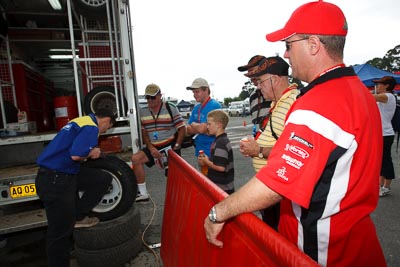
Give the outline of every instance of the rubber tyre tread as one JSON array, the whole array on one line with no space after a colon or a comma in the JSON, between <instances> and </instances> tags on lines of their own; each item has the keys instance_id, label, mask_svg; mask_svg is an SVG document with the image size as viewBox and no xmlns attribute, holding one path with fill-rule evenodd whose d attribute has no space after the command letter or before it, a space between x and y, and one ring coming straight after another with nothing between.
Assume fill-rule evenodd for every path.
<instances>
[{"instance_id":1,"label":"rubber tyre tread","mask_svg":"<svg viewBox=\"0 0 400 267\"><path fill-rule=\"evenodd\" d=\"M80 0L73 0L73 4L76 12L81 15L87 18L92 19L97 19L102 18L103 21L105 17L106 19L106 4L96 7L88 5L82 1ZM110 8L111 10L111 6L110 4Z\"/></svg>"},{"instance_id":2,"label":"rubber tyre tread","mask_svg":"<svg viewBox=\"0 0 400 267\"><path fill-rule=\"evenodd\" d=\"M121 244L112 248L101 249L97 250L89 250L80 248L75 246L75 256L79 266L82 267L119 267L123 266L138 255L138 253L142 251L144 247L141 240L141 232L137 230L136 236Z\"/></svg>"},{"instance_id":3,"label":"rubber tyre tread","mask_svg":"<svg viewBox=\"0 0 400 267\"><path fill-rule=\"evenodd\" d=\"M133 207L125 214L119 217L109 221L101 222L95 226L87 228L79 228L74 230L74 241L76 246L83 249L92 250L96 250L100 249L111 248L123 243L136 236L138 230L140 230L141 223L139 210L135 206L131 206Z\"/></svg>"},{"instance_id":4,"label":"rubber tyre tread","mask_svg":"<svg viewBox=\"0 0 400 267\"><path fill-rule=\"evenodd\" d=\"M135 203L136 196L137 192L137 185L136 178L133 172L129 166L122 160L115 156L111 155L107 155L106 157L93 160L88 160L82 165L89 168L96 168L106 170L114 174L116 178L120 181L122 188L121 200L115 208L107 212L102 213L96 212L92 212L92 214L100 219L100 221L106 221L114 219L119 217L126 213Z\"/></svg>"},{"instance_id":5,"label":"rubber tyre tread","mask_svg":"<svg viewBox=\"0 0 400 267\"><path fill-rule=\"evenodd\" d=\"M94 113L96 112L96 108L92 109L91 107L92 101L96 98L98 94L107 93L111 93L115 98L115 92L114 87L108 86L100 86L93 88L84 98L84 113L87 114ZM125 110L124 114L119 114L124 116L128 109L128 105L125 97L123 98ZM111 107L104 107L102 108L107 108L111 109ZM116 107L116 102L115 104L115 109ZM119 99L119 94L118 97ZM111 110L114 111L116 110Z\"/></svg>"}]
</instances>

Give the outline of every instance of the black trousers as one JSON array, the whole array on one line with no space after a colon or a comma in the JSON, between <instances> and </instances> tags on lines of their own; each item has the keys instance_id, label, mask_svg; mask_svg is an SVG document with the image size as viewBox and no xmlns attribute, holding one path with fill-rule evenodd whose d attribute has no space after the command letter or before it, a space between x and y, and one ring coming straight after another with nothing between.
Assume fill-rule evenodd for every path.
<instances>
[{"instance_id":1,"label":"black trousers","mask_svg":"<svg viewBox=\"0 0 400 267\"><path fill-rule=\"evenodd\" d=\"M66 174L43 168L39 168L35 181L37 193L44 205L48 222L46 241L47 262L49 267L66 267L70 265L70 258L71 239L75 221L83 218L88 215L92 208L96 206L106 192L111 183L112 177L107 173L97 169L87 168L82 167L80 171L77 175ZM77 191L85 191L80 199Z\"/></svg>"},{"instance_id":2,"label":"black trousers","mask_svg":"<svg viewBox=\"0 0 400 267\"><path fill-rule=\"evenodd\" d=\"M385 179L391 180L395 178L395 175L393 162L391 154L391 150L394 139L394 136L383 136L383 147L382 162L380 174L381 176L385 177Z\"/></svg>"}]
</instances>

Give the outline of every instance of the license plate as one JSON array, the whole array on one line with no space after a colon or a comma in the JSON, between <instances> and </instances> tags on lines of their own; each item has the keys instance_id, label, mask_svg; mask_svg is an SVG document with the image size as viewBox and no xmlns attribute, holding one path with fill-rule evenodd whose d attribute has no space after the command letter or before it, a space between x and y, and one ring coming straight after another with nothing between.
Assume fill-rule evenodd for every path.
<instances>
[{"instance_id":1,"label":"license plate","mask_svg":"<svg viewBox=\"0 0 400 267\"><path fill-rule=\"evenodd\" d=\"M35 196L36 195L36 191L35 184L31 183L33 184L27 184L16 186L11 186L10 189L11 198L19 198L24 197Z\"/></svg>"}]
</instances>

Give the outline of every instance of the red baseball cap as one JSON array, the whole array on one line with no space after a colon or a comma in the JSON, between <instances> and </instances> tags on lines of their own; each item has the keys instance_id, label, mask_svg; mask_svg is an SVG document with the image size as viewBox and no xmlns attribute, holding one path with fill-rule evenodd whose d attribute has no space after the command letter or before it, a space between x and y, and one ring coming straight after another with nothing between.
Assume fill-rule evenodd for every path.
<instances>
[{"instance_id":1,"label":"red baseball cap","mask_svg":"<svg viewBox=\"0 0 400 267\"><path fill-rule=\"evenodd\" d=\"M325 35L346 36L347 34L348 28L346 19L341 9L333 4L319 0L320 1L307 3L301 6L294 11L289 19L283 29L267 34L266 39L272 42L284 40L296 34L312 34Z\"/></svg>"}]
</instances>

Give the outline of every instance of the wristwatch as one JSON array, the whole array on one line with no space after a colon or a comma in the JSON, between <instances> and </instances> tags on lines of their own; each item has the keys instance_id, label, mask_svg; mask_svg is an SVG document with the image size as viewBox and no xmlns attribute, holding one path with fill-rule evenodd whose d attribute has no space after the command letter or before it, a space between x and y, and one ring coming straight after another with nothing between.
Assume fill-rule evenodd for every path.
<instances>
[{"instance_id":1,"label":"wristwatch","mask_svg":"<svg viewBox=\"0 0 400 267\"><path fill-rule=\"evenodd\" d=\"M210 209L208 217L211 222L215 224L218 223L222 223L222 221L218 221L217 218L215 206L214 206Z\"/></svg>"},{"instance_id":2,"label":"wristwatch","mask_svg":"<svg viewBox=\"0 0 400 267\"><path fill-rule=\"evenodd\" d=\"M258 156L261 160L262 159L264 158L263 151L263 147L260 147L259 150Z\"/></svg>"}]
</instances>

